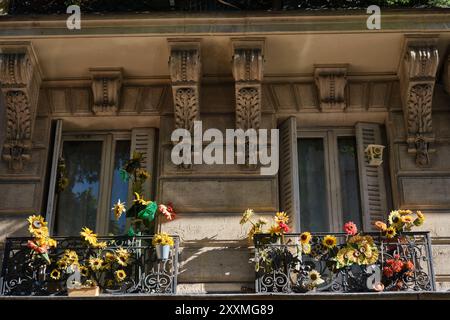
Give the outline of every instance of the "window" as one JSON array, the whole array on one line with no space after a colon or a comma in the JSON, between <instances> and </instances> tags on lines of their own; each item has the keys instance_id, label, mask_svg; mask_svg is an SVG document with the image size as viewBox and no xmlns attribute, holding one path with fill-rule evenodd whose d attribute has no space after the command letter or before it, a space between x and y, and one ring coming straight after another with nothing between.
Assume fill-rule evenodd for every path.
<instances>
[{"instance_id":1,"label":"window","mask_svg":"<svg viewBox=\"0 0 450 320\"><path fill-rule=\"evenodd\" d=\"M81 228L86 226L101 234L113 233L122 235L125 231L126 219L123 215L120 220L116 221L110 209L117 200L128 201L129 184L121 181L119 169L130 156L131 142L131 133L108 133L103 134L72 135L68 134L62 136L62 149L60 154L65 164L65 170L68 181L67 187L57 195L54 227L55 235L77 235Z\"/></svg>"},{"instance_id":2,"label":"window","mask_svg":"<svg viewBox=\"0 0 450 320\"><path fill-rule=\"evenodd\" d=\"M299 131L297 142L300 207L300 222L301 230L308 230L316 232L324 231L340 231L346 221L354 221L358 226L362 226L362 219L360 193L356 139L354 129L323 129L325 130Z\"/></svg>"}]
</instances>

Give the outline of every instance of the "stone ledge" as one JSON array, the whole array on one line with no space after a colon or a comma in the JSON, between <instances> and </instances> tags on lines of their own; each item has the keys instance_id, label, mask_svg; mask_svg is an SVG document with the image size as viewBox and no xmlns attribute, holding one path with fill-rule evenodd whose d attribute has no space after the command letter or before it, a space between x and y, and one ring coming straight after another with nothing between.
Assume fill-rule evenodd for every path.
<instances>
[{"instance_id":1,"label":"stone ledge","mask_svg":"<svg viewBox=\"0 0 450 320\"><path fill-rule=\"evenodd\" d=\"M275 293L267 294L198 294L176 295L104 295L97 297L88 297L78 298L63 296L41 297L32 296L26 297L16 296L4 297L0 297L0 301L17 300L108 300L193 300L191 301L200 300L257 300L450 300L450 291L448 292L405 292L399 293L395 292L383 293L320 293L296 294L279 294Z\"/></svg>"}]
</instances>

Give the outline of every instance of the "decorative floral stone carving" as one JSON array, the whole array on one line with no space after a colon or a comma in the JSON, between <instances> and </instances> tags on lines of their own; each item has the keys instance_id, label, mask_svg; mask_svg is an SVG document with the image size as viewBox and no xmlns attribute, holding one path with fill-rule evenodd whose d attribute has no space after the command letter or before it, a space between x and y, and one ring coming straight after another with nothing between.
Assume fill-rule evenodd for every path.
<instances>
[{"instance_id":1,"label":"decorative floral stone carving","mask_svg":"<svg viewBox=\"0 0 450 320\"><path fill-rule=\"evenodd\" d=\"M172 85L172 89L174 104L174 108L175 128L181 128L192 131L194 122L200 119L199 96L199 91L201 72L200 47L199 41L193 40L185 41L179 40L169 40L170 53L169 66Z\"/></svg>"},{"instance_id":2,"label":"decorative floral stone carving","mask_svg":"<svg viewBox=\"0 0 450 320\"><path fill-rule=\"evenodd\" d=\"M325 112L336 111L341 111L345 109L346 105L345 94L345 90L347 82L347 69L340 67L319 67L315 69L315 80L317 88L318 88L320 105L321 111Z\"/></svg>"},{"instance_id":3,"label":"decorative floral stone carving","mask_svg":"<svg viewBox=\"0 0 450 320\"><path fill-rule=\"evenodd\" d=\"M261 109L260 105L261 97L261 92L260 87L240 87L236 97L236 127L244 130L251 129L257 129L260 127L261 115Z\"/></svg>"},{"instance_id":4,"label":"decorative floral stone carving","mask_svg":"<svg viewBox=\"0 0 450 320\"><path fill-rule=\"evenodd\" d=\"M432 102L436 73L439 60L438 51L436 45L436 39L431 38L418 39L412 38L406 40L402 72L400 76L403 95L403 110L407 135L408 152L416 155L416 165L421 167L430 165L430 158L429 153L436 151L431 147L435 140L432 125Z\"/></svg>"},{"instance_id":5,"label":"decorative floral stone carving","mask_svg":"<svg viewBox=\"0 0 450 320\"><path fill-rule=\"evenodd\" d=\"M37 103L41 78L36 56L30 43L26 42L2 42L0 45L0 87L5 99L6 114L2 116L6 117L6 132L2 152L2 159L7 162L11 171L15 173L23 171L25 162L31 160L32 140L32 136Z\"/></svg>"},{"instance_id":6,"label":"decorative floral stone carving","mask_svg":"<svg viewBox=\"0 0 450 320\"><path fill-rule=\"evenodd\" d=\"M121 68L90 68L92 82L93 104L92 111L97 115L116 115L119 109L121 88L123 76Z\"/></svg>"}]
</instances>

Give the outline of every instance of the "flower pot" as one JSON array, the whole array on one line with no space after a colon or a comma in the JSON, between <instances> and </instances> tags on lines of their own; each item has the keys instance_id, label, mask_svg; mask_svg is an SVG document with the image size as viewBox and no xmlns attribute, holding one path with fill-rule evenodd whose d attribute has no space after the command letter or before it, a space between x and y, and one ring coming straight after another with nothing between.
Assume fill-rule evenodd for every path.
<instances>
[{"instance_id":1,"label":"flower pot","mask_svg":"<svg viewBox=\"0 0 450 320\"><path fill-rule=\"evenodd\" d=\"M158 260L165 260L169 259L170 251L170 246L168 245L156 245L155 248Z\"/></svg>"},{"instance_id":2,"label":"flower pot","mask_svg":"<svg viewBox=\"0 0 450 320\"><path fill-rule=\"evenodd\" d=\"M88 297L99 296L99 291L100 293L99 286L94 286L92 287L87 287L73 288L69 288L68 291L68 296L71 297Z\"/></svg>"}]
</instances>

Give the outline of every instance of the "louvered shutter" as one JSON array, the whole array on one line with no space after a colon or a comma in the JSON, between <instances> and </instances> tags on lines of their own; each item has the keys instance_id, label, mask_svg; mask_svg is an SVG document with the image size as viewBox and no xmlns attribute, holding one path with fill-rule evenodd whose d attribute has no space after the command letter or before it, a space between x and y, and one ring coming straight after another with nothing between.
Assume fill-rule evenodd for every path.
<instances>
[{"instance_id":1,"label":"louvered shutter","mask_svg":"<svg viewBox=\"0 0 450 320\"><path fill-rule=\"evenodd\" d=\"M134 151L140 152L144 155L143 160L144 163L142 164L151 175L149 179L146 182L143 187L143 191L145 199L150 199L154 196L153 191L153 182L155 178L154 168L155 160L156 144L155 140L156 136L156 130L153 128L133 128L132 131L131 154Z\"/></svg>"},{"instance_id":2,"label":"louvered shutter","mask_svg":"<svg viewBox=\"0 0 450 320\"><path fill-rule=\"evenodd\" d=\"M48 222L49 231L52 236L54 231L55 213L57 196L56 193L56 186L58 177L58 165L61 153L62 145L62 132L63 120L59 119L55 121L52 132L53 132L53 147L51 164L51 168L47 201L46 212L46 219Z\"/></svg>"},{"instance_id":3,"label":"louvered shutter","mask_svg":"<svg viewBox=\"0 0 450 320\"><path fill-rule=\"evenodd\" d=\"M290 216L293 232L300 232L300 208L298 166L297 141L297 134L296 117L290 117L279 125L279 136L280 142L279 149L280 165L279 172L280 210L285 211Z\"/></svg>"},{"instance_id":4,"label":"louvered shutter","mask_svg":"<svg viewBox=\"0 0 450 320\"><path fill-rule=\"evenodd\" d=\"M380 125L375 123L358 123L356 126L356 132L358 163L360 179L360 184L361 204L363 217L364 231L371 231L375 230L374 226L374 222L378 220L384 221L387 213L387 205L386 190L383 166L385 162L379 166L369 166L369 162L365 152L366 147L370 144L382 144Z\"/></svg>"}]
</instances>

